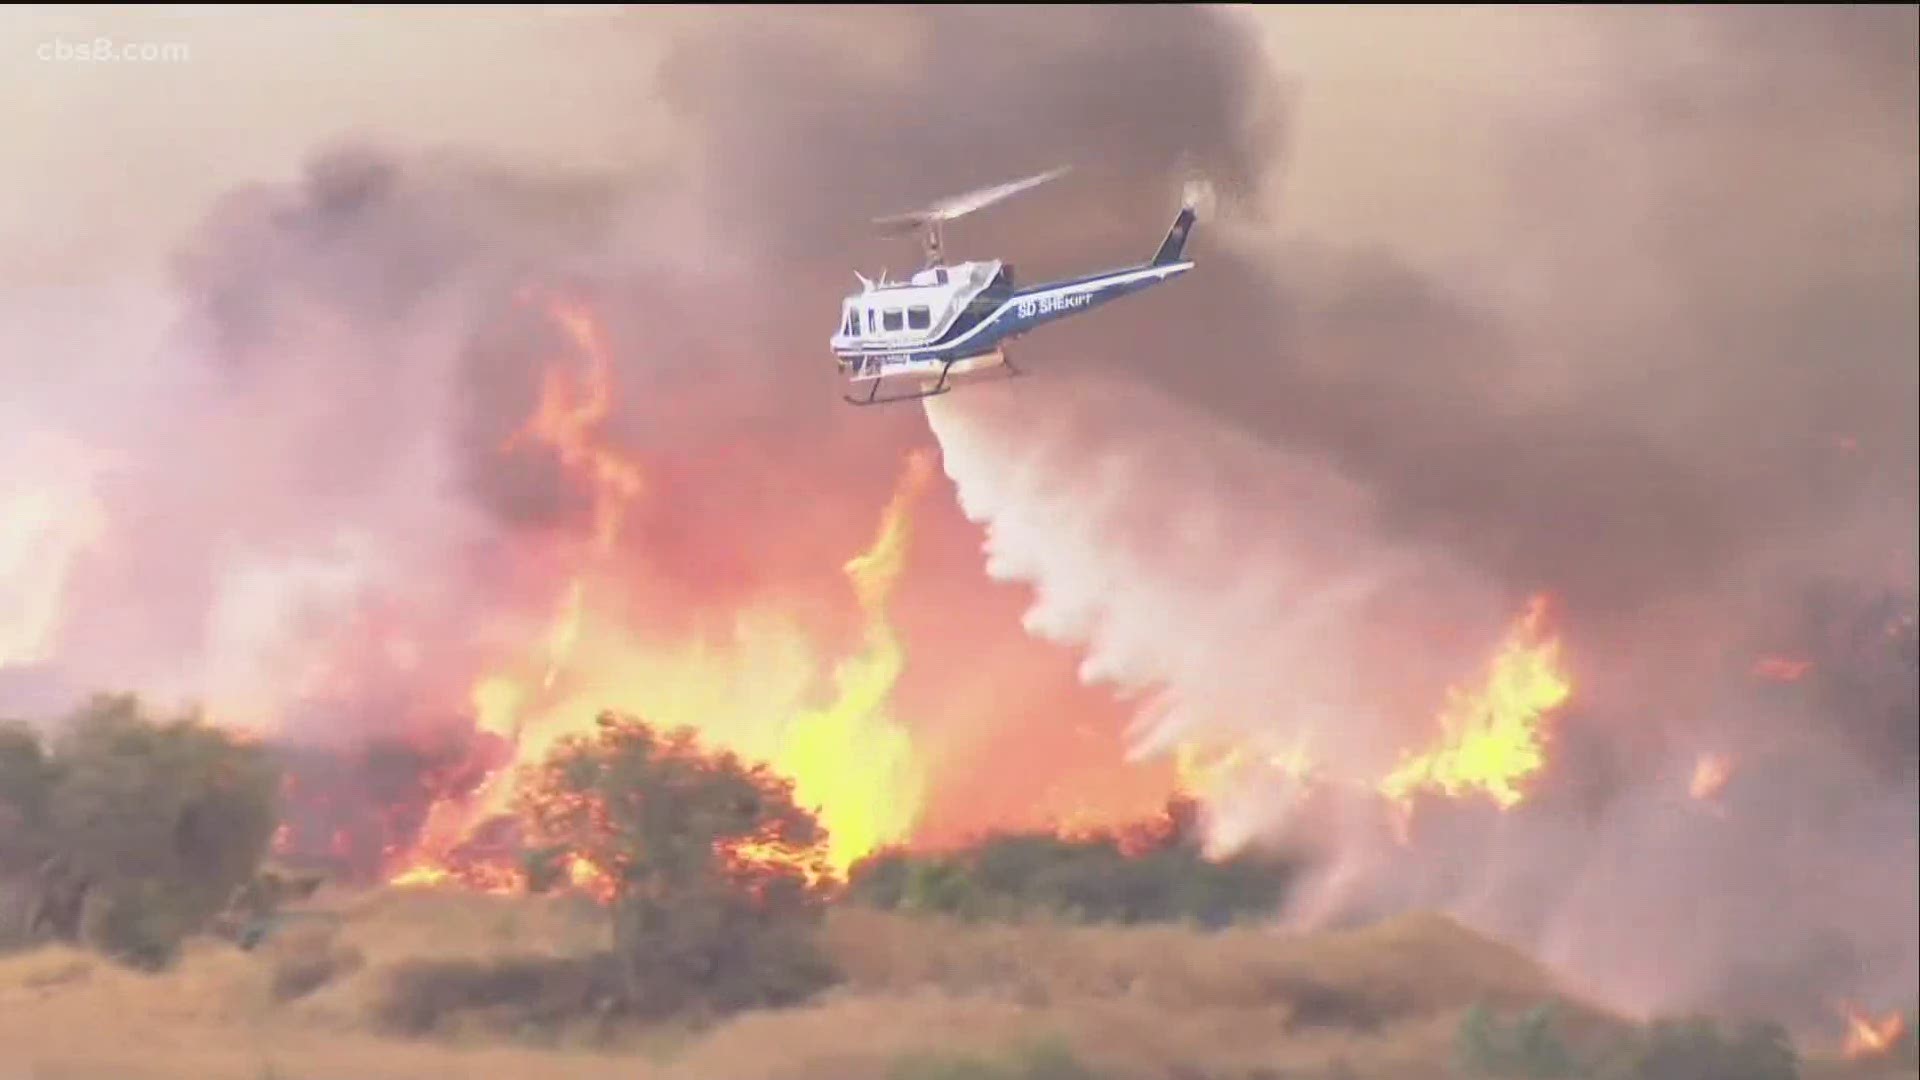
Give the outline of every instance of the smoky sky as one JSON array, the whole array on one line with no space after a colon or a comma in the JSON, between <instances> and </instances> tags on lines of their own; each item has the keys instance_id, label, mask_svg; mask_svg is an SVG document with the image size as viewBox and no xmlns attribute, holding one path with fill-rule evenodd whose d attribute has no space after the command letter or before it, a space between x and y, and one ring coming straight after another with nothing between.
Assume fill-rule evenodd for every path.
<instances>
[{"instance_id":1,"label":"smoky sky","mask_svg":"<svg viewBox=\"0 0 1920 1080\"><path fill-rule=\"evenodd\" d=\"M713 205L749 241L773 255L838 266L841 282L851 282L852 259L874 257L870 218L1061 164L1079 172L1039 210L1012 205L979 226L956 227L956 244L970 250L1072 256L1055 236L1114 218L1150 253L1178 191L1151 188L1183 163L1235 189L1257 182L1277 147L1280 119L1262 58L1244 27L1211 12L1148 6L1121 8L988 7L846 12L722 17L677 49L661 75L668 108L687 121ZM871 47L890 59L878 64L851 61ZM1152 214L1131 219L1144 184ZM1057 222L1037 236L1026 235L1037 219ZM898 250L902 260L918 260L916 246ZM1087 214L1058 213L1075 201Z\"/></svg>"},{"instance_id":2,"label":"smoky sky","mask_svg":"<svg viewBox=\"0 0 1920 1080\"><path fill-rule=\"evenodd\" d=\"M1866 514L1886 551L1910 551L1916 461L1912 52L1911 11L1857 9L1832 12L1736 10L1637 20L1595 13L1590 29L1619 84L1555 123L1507 133L1498 185L1515 251L1537 299L1526 311L1408 265L1390 250L1342 245L1335 236L1248 252L1197 236L1203 271L1151 300L1059 328L1032 347L1049 363L1115 368L1274 443L1328 456L1383 498L1392 527L1449 549L1517 587L1556 587L1585 608L1621 612L1675 587L1690 586L1809 531L1853 529ZM966 188L1064 163L1076 174L952 229L952 254L1002 256L1027 271L1064 273L1143 255L1164 225L1184 169L1211 178L1232 199L1284 172L1288 112L1313 108L1274 80L1232 16L1178 8L974 9L827 20L801 33L790 19L722 19L675 52L662 78L668 107L688 121L711 206L741 240L797 276L789 332L803 341L853 269L910 268L915 250L870 240L865 220ZM898 66L848 63L853 37L885 41ZM1551 365L1564 385L1548 393L1528 383ZM1417 184L1419 161L1395 162Z\"/></svg>"},{"instance_id":3,"label":"smoky sky","mask_svg":"<svg viewBox=\"0 0 1920 1080\"><path fill-rule=\"evenodd\" d=\"M1152 248L1170 215L1181 169L1203 172L1227 189L1254 184L1275 149L1277 117L1248 37L1228 21L1177 9L1011 10L723 15L697 22L675 41L659 77L659 101L686 134L669 171L611 177L345 135L315 148L296 183L261 184L226 196L175 259L176 274L231 382L246 384L254 368L310 362L278 344L314 325L342 325L351 345L312 378L340 387L340 440L313 440L315 466L337 475L372 475L421 407L451 443L462 481L485 512L514 530L577 529L589 496L541 455L503 456L498 448L538 399L541 365L528 360L565 350L550 324L509 300L527 282L594 301L614 344L621 394L606 432L621 449L649 460L649 494L637 503L627 541L691 599L746 595L758 585L806 574L829 577L857 540L854 510L883 495L900 452L926 435L912 410L873 411L854 421L841 403L824 339L854 269L910 269L918 249L874 237L868 219L1058 161L1076 167L1062 189L1100 209L1087 220L1067 219L1051 207L1013 207L979 237L955 238L955 249L994 244L1070 273L1082 239L1093 256L1133 257ZM406 328L449 322L457 354L431 407L390 390L440 354L406 350ZM908 62L893 70L845 63L848 34L877 35Z\"/></svg>"},{"instance_id":4,"label":"smoky sky","mask_svg":"<svg viewBox=\"0 0 1920 1080\"><path fill-rule=\"evenodd\" d=\"M1898 120L1913 109L1886 41L1903 13L1800 16L1827 46L1808 51L1780 16L1743 12L1665 27L1698 43L1693 66L1640 77L1565 128L1516 134L1504 183L1519 246L1549 253L1536 264L1548 312L1612 311L1605 356L1582 356L1589 339L1516 325L1498 303L1407 265L1390 252L1316 241L1251 252L1198 237L1204 272L1147 302L1052 331L1034 350L1066 370L1097 362L1277 444L1328 457L1381 498L1390 527L1447 549L1517 588L1554 587L1583 607L1619 609L1714 574L1792 534L1914 500L1912 200L1861 201L1810 164L1781 175L1779 138L1838 168L1902 169ZM855 270L911 269L915 247L872 235L869 218L1058 163L1075 166L1064 181L954 227L951 251L1008 258L1028 280L1142 257L1164 228L1183 176L1206 175L1239 209L1284 166L1288 97L1233 14L1146 6L1121 10L1002 8L704 19L675 41L658 79L661 104L686 134L677 156L705 227L696 234L666 226L674 210L631 177L596 183L532 163L449 162L413 147L350 148L315 155L299 205L268 207L260 195L234 195L180 261L190 289L217 319L228 354L261 352L248 335L303 303L377 329L485 265L497 282L580 267L615 307L633 393L616 430L635 449L807 442L822 470L842 470L915 436L898 414L847 424L817 338ZM514 329L497 323L471 335L464 437L482 497L508 519L567 513L568 492L532 460L500 462L491 450L538 389L505 342ZM722 580L752 573L758 552L725 553L723 517L781 513L725 483L676 485L676 529L654 529L659 544L699 536L683 572ZM1610 276L1627 271L1661 281L1673 298L1652 313L1610 295ZM723 247L743 265L724 285L690 289L675 279ZM1609 139L1619 154L1661 154L1660 164L1630 193L1605 158ZM1550 350L1573 389L1552 395L1519 387ZM611 245L617 235L675 272L643 278ZM1638 242L1639 264L1594 251L1602 234L1626 231ZM849 63L853 38L885 41L893 64ZM1600 17L1595 32L1636 48L1647 31ZM1808 98L1824 96L1850 124L1821 124ZM394 363L370 349L337 365Z\"/></svg>"}]
</instances>

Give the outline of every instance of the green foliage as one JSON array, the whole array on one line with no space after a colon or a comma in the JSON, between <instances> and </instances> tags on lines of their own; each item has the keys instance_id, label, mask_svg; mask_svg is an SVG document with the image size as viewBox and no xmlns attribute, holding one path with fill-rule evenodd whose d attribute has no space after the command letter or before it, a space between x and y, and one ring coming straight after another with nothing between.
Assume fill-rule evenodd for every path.
<instances>
[{"instance_id":1,"label":"green foliage","mask_svg":"<svg viewBox=\"0 0 1920 1080\"><path fill-rule=\"evenodd\" d=\"M64 723L50 747L16 726L0 730L0 815L9 818L11 838L0 853L0 872L30 875L41 904L35 921L45 933L94 945L132 964L151 967L169 962L183 938L201 929L256 872L268 850L277 820L279 775L263 751L192 715L159 721L146 715L135 697L98 697Z\"/></svg>"},{"instance_id":2,"label":"green foliage","mask_svg":"<svg viewBox=\"0 0 1920 1080\"><path fill-rule=\"evenodd\" d=\"M790 783L729 753L708 753L688 729L662 733L632 718L603 714L594 738L567 741L556 748L527 786L521 809L548 880L556 872L558 851L585 858L611 879L615 963L621 976L622 1008L646 1015L701 1007L723 1011L796 1002L837 979L813 937L827 900L821 887L825 833L814 817L794 804Z\"/></svg>"},{"instance_id":3,"label":"green foliage","mask_svg":"<svg viewBox=\"0 0 1920 1080\"><path fill-rule=\"evenodd\" d=\"M1701 1018L1667 1019L1620 1037L1590 1056L1577 1055L1562 1036L1555 1007L1542 1004L1506 1024L1484 1005L1476 1005L1464 1018L1456 1034L1456 1070L1467 1077L1532 1080L1799 1080L1799 1061L1785 1030L1775 1023L1746 1023L1728 1035L1713 1021Z\"/></svg>"},{"instance_id":4,"label":"green foliage","mask_svg":"<svg viewBox=\"0 0 1920 1080\"><path fill-rule=\"evenodd\" d=\"M49 856L47 818L55 780L54 768L35 732L21 723L0 723L0 884L31 879ZM0 947L7 946L10 933L27 921L27 913L0 909Z\"/></svg>"},{"instance_id":5,"label":"green foliage","mask_svg":"<svg viewBox=\"0 0 1920 1080\"><path fill-rule=\"evenodd\" d=\"M11 839L18 843L24 838L44 835L55 775L53 767L40 740L31 728L15 722L0 722L0 820L7 822L7 828L0 830L0 845ZM4 858L7 849L0 847L0 858Z\"/></svg>"},{"instance_id":6,"label":"green foliage","mask_svg":"<svg viewBox=\"0 0 1920 1080\"><path fill-rule=\"evenodd\" d=\"M1658 1021L1636 1039L1622 1059L1598 1074L1608 1080L1799 1080L1799 1059L1784 1028L1768 1021L1742 1024L1731 1034L1724 1033L1715 1022L1701 1017Z\"/></svg>"},{"instance_id":7,"label":"green foliage","mask_svg":"<svg viewBox=\"0 0 1920 1080\"><path fill-rule=\"evenodd\" d=\"M1100 1080L1100 1076L1080 1061L1063 1042L1056 1039L1041 1039L1024 1044L1007 1053L1000 1061L975 1056L938 1053L919 1053L897 1059L887 1074L887 1080Z\"/></svg>"},{"instance_id":8,"label":"green foliage","mask_svg":"<svg viewBox=\"0 0 1920 1080\"><path fill-rule=\"evenodd\" d=\"M1467 1013L1456 1034L1456 1061L1461 1071L1473 1077L1523 1078L1527 1080L1555 1080L1585 1075L1559 1033L1557 1009L1545 1003L1521 1015L1510 1024L1503 1024L1485 1004L1477 1004Z\"/></svg>"},{"instance_id":9,"label":"green foliage","mask_svg":"<svg viewBox=\"0 0 1920 1080\"><path fill-rule=\"evenodd\" d=\"M888 851L856 865L847 891L850 899L883 909L951 915L969 919L1046 915L1084 922L1121 923L1189 921L1217 929L1244 915L1269 911L1279 904L1296 868L1290 861L1252 854L1217 861L1205 858L1195 834L1190 804L1175 802L1165 820L1149 827L1072 839L1041 833L994 835L958 853L920 855Z\"/></svg>"}]
</instances>

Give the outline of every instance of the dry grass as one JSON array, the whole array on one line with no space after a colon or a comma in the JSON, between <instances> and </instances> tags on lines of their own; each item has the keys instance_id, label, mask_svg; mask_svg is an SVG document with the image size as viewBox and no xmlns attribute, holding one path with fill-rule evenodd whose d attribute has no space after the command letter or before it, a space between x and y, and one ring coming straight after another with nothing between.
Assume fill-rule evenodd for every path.
<instances>
[{"instance_id":1,"label":"dry grass","mask_svg":"<svg viewBox=\"0 0 1920 1080\"><path fill-rule=\"evenodd\" d=\"M593 911L566 900L379 892L316 901L329 917L291 924L250 954L210 942L191 947L176 970L155 977L119 969L86 954L51 948L0 959L0 1062L35 1080L266 1079L445 1077L707 1080L885 1080L890 1064L908 1053L937 1050L990 1054L1031 1037L1059 1035L1089 1064L1122 1078L1245 1078L1261 1067L1289 1077L1432 1080L1443 1075L1458 1017L1477 999L1523 1007L1556 996L1549 978L1527 958L1436 917L1411 917L1352 932L1295 937L1241 930L1206 936L1181 929L973 926L851 910L834 912L825 935L849 980L805 1007L749 1013L705 1030L663 1030L635 1035L615 1047L560 1044L543 1050L514 1045L497 1032L467 1030L415 1041L381 1036L373 1019L387 981L399 966L422 959L584 955L605 945L605 928ZM1568 1002L1577 1017L1598 1025L1609 1019Z\"/></svg>"},{"instance_id":2,"label":"dry grass","mask_svg":"<svg viewBox=\"0 0 1920 1080\"><path fill-rule=\"evenodd\" d=\"M829 947L859 989L888 993L933 986L954 994L1009 994L1029 1003L1095 998L1137 1000L1170 1009L1277 1009L1288 1026L1370 1027L1399 1017L1470 1006L1477 997L1499 1004L1527 1004L1555 994L1550 978L1527 957L1471 933L1441 916L1410 916L1351 932L1298 935L1243 929L1204 935L1173 927L1087 927L979 925L902 918L873 912L838 910L828 926Z\"/></svg>"}]
</instances>

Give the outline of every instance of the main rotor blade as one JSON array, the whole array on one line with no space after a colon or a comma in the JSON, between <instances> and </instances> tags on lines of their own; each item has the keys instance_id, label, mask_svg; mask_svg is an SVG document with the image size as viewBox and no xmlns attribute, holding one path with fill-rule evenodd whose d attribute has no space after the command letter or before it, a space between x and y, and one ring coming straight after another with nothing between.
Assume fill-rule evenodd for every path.
<instances>
[{"instance_id":1,"label":"main rotor blade","mask_svg":"<svg viewBox=\"0 0 1920 1080\"><path fill-rule=\"evenodd\" d=\"M884 232L893 233L908 231L936 222L952 220L984 208L1011 196L1057 178L1071 170L1069 166L1063 166L1027 178L980 189L941 201L923 210L877 218L873 222Z\"/></svg>"}]
</instances>

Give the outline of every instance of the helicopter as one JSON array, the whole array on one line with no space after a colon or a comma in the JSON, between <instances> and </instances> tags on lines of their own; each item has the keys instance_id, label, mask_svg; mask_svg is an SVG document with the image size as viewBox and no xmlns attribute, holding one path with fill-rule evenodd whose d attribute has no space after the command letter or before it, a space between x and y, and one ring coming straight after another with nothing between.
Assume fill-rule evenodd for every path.
<instances>
[{"instance_id":1,"label":"helicopter","mask_svg":"<svg viewBox=\"0 0 1920 1080\"><path fill-rule=\"evenodd\" d=\"M1007 357L1006 343L1040 326L1167 281L1195 267L1183 255L1204 187L1189 182L1175 221L1148 262L1025 287L1016 284L1013 266L997 259L946 263L943 257L943 225L1067 173L1063 167L943 200L925 209L873 219L884 234L922 233L924 262L905 282L873 281L855 271L861 290L843 299L840 327L829 342L842 377L855 387L867 382L867 394L843 393L844 401L862 407L938 396L954 389L954 378L1003 368L1011 378L1022 374ZM883 382L917 381L919 390L881 396Z\"/></svg>"}]
</instances>

